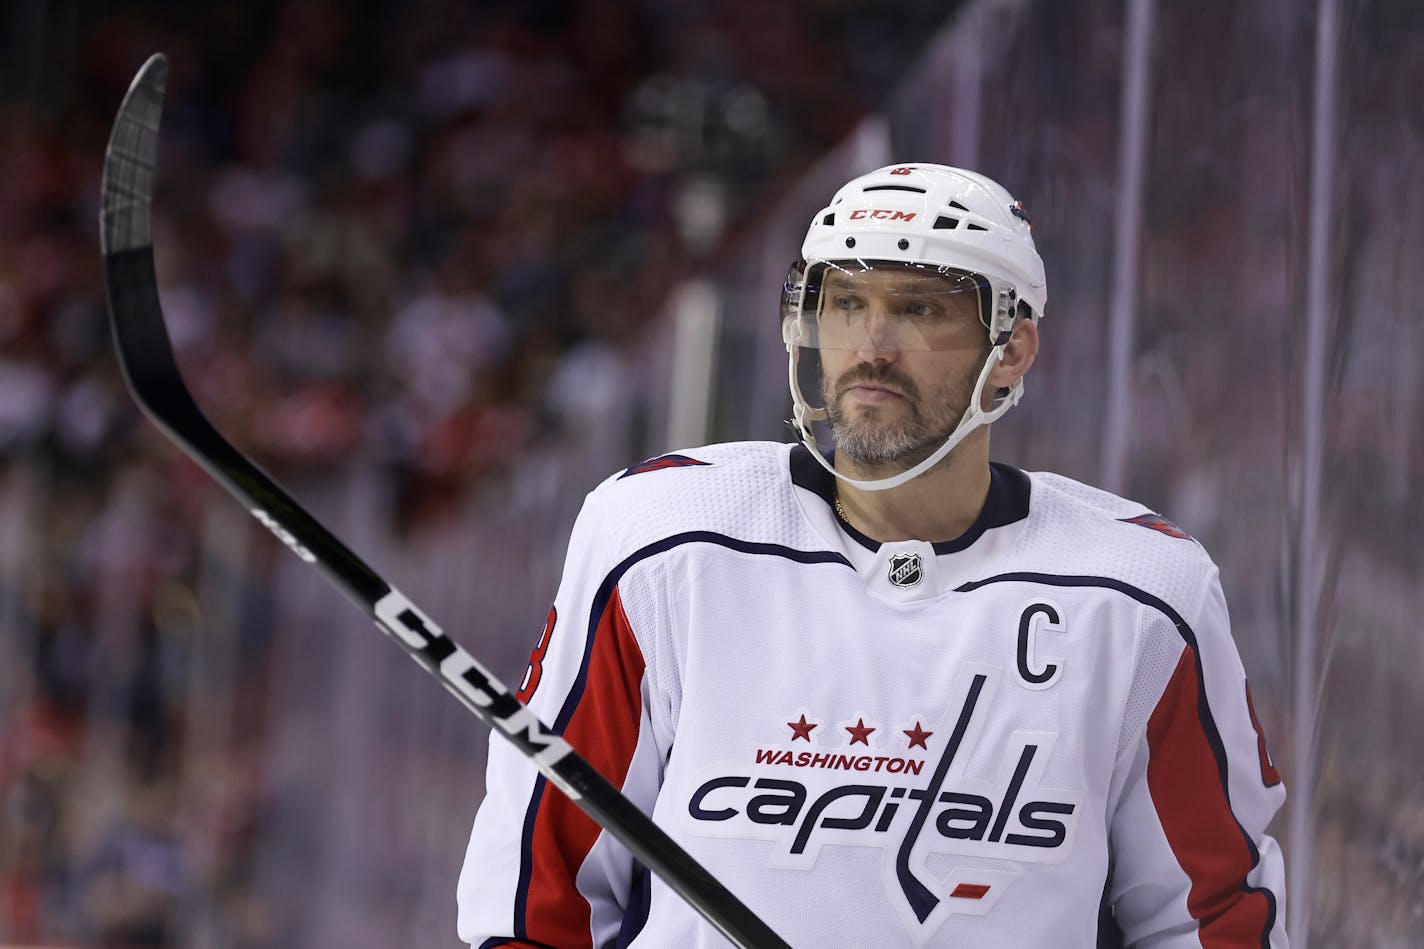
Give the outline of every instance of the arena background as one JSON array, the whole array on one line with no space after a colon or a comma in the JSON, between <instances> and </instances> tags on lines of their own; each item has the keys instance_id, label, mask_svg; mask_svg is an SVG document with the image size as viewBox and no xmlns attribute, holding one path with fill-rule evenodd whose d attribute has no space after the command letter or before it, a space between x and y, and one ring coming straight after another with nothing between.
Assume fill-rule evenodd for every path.
<instances>
[{"instance_id":1,"label":"arena background","mask_svg":"<svg viewBox=\"0 0 1424 949\"><path fill-rule=\"evenodd\" d=\"M1424 299L1424 8L1410 0L914 0L485 2L8 2L0 45L0 940L20 945L161 947L454 947L454 882L482 785L487 732L136 415L108 346L96 234L98 175L109 122L133 72L156 49L172 60L155 227L164 304L188 379L217 424L483 661L517 681L556 584L566 533L585 491L626 463L708 439L789 438L776 292L810 215L850 175L899 159L964 163L1002 180L1028 205L1050 278L1043 351L1022 405L994 428L998 458L1103 484L1160 510L1201 540L1219 561L1242 655L1291 800L1274 827L1288 854L1295 946L1424 946L1424 642L1421 615Z\"/></svg>"}]
</instances>

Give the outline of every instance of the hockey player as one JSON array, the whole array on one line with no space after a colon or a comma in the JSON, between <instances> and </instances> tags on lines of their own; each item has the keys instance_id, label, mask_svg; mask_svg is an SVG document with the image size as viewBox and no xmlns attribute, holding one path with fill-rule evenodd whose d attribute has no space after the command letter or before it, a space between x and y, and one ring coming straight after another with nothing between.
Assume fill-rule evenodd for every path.
<instances>
[{"instance_id":1,"label":"hockey player","mask_svg":"<svg viewBox=\"0 0 1424 949\"><path fill-rule=\"evenodd\" d=\"M941 165L889 166L849 182L813 220L784 292L782 317L799 445L748 443L708 446L650 460L612 476L589 495L572 533L563 579L519 695L794 947L1090 947L1102 945L1285 947L1282 853L1264 829L1285 796L1255 719L1214 564L1196 541L1145 507L1056 475L989 462L989 425L1017 401L1037 350L1047 288L1024 208L989 178ZM727 943L498 738L491 741L487 796L477 815L458 891L460 936L476 947L703 947Z\"/></svg>"}]
</instances>

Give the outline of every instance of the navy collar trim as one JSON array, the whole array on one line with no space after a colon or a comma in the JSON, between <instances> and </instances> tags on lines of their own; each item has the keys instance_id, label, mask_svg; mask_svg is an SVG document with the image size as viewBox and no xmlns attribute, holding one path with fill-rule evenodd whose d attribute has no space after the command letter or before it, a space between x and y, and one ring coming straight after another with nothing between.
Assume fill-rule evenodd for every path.
<instances>
[{"instance_id":1,"label":"navy collar trim","mask_svg":"<svg viewBox=\"0 0 1424 949\"><path fill-rule=\"evenodd\" d=\"M966 549L976 542L986 530L1009 525L1027 517L1030 505L1031 483L1026 473L1009 465L990 462L991 483L984 505L974 523L959 537L931 543L937 555L956 553ZM804 445L795 445L790 453L790 473L793 484L816 494L826 503L842 530L867 550L876 551L882 546L880 542L862 533L835 514L835 477L818 464Z\"/></svg>"}]
</instances>

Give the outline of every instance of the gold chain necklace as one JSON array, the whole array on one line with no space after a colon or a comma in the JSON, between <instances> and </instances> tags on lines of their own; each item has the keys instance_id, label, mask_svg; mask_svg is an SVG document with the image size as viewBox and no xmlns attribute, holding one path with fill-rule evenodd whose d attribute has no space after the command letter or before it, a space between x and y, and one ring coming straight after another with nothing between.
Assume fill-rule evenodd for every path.
<instances>
[{"instance_id":1,"label":"gold chain necklace","mask_svg":"<svg viewBox=\"0 0 1424 949\"><path fill-rule=\"evenodd\" d=\"M834 489L833 498L834 509L842 521L849 525L849 519L842 505L838 489Z\"/></svg>"}]
</instances>

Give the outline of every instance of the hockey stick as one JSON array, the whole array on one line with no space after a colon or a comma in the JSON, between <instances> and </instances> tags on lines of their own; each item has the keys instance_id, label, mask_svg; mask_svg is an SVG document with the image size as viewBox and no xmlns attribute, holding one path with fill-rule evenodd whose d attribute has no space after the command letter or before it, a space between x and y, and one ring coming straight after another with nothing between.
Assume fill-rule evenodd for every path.
<instances>
[{"instance_id":1,"label":"hockey stick","mask_svg":"<svg viewBox=\"0 0 1424 949\"><path fill-rule=\"evenodd\" d=\"M549 780L735 944L746 949L791 949L776 934L559 736L546 727L489 672L449 638L409 600L395 590L218 433L195 404L182 379L164 324L153 263L151 209L167 66L166 57L156 53L136 75L115 120L104 162L100 229L111 320L119 361L130 391L148 417L304 561L318 566L333 584L368 613L412 658L434 675L468 709L508 738Z\"/></svg>"}]
</instances>

